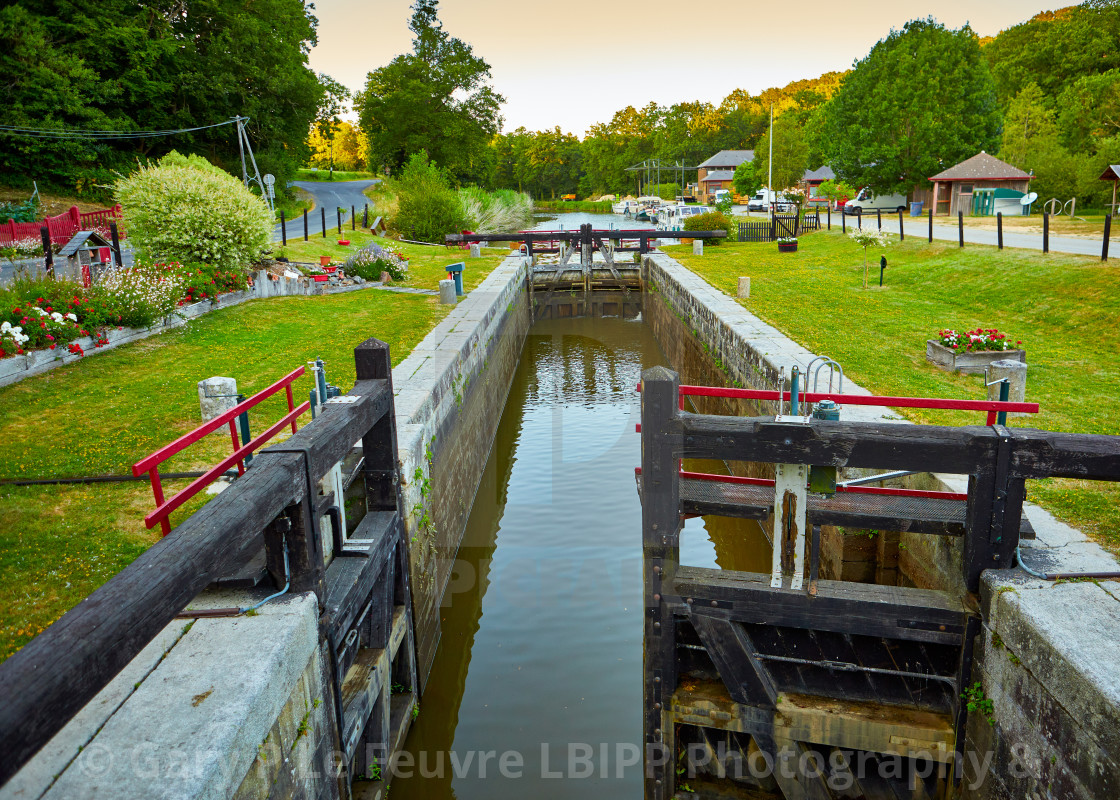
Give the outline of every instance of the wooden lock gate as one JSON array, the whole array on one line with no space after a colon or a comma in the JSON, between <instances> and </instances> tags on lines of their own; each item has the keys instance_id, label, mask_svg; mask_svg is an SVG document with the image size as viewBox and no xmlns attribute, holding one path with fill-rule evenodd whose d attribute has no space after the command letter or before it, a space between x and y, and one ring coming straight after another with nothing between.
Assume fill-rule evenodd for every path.
<instances>
[{"instance_id":1,"label":"wooden lock gate","mask_svg":"<svg viewBox=\"0 0 1120 800\"><path fill-rule=\"evenodd\" d=\"M1013 567L1021 532L1026 480L1051 476L1120 481L1120 437L1055 433L996 425L959 428L766 417L743 418L686 413L681 408L678 375L658 366L643 373L639 486L643 508L645 798L666 800L682 787L724 798L739 790L786 798L946 798L952 793L963 748L973 644L981 623L975 596L983 569ZM774 575L682 566L678 535L685 515L710 514L760 519L783 510L771 481L749 478L745 484L679 472L681 458L937 472L969 475L967 499L926 498L930 494L811 497L802 515L814 531L797 545L812 550L795 563L776 554ZM822 523L962 537L964 597L945 591L819 579L819 534ZM709 396L742 391L710 389Z\"/></svg>"},{"instance_id":2,"label":"wooden lock gate","mask_svg":"<svg viewBox=\"0 0 1120 800\"><path fill-rule=\"evenodd\" d=\"M389 347L373 338L355 348L357 382L349 394L329 400L314 420L284 442L260 451L249 468L228 487L0 666L0 749L0 786L13 776L208 585L254 585L266 572L278 588L289 584L289 592L314 592L318 600L321 647L331 666L325 701L334 709L333 751L346 755L335 766L339 797L349 797L355 776L369 775L375 758L384 766L402 746L419 699L409 575L409 543L404 531ZM348 514L356 524L348 533L339 526L341 498L320 490L324 480L341 462L347 496L360 501ZM372 797L387 790L390 770L382 770L383 779L365 787ZM186 613L190 616L229 616L240 609L221 609ZM328 536L333 557L325 557Z\"/></svg>"}]
</instances>

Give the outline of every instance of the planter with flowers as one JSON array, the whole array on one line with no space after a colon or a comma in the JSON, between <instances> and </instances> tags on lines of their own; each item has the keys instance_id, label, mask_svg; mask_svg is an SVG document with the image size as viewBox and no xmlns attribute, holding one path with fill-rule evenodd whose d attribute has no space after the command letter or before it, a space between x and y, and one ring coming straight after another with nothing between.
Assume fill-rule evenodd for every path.
<instances>
[{"instance_id":1,"label":"planter with flowers","mask_svg":"<svg viewBox=\"0 0 1120 800\"><path fill-rule=\"evenodd\" d=\"M796 252L798 247L798 239L794 237L782 237L777 239L778 249L779 252Z\"/></svg>"},{"instance_id":2,"label":"planter with flowers","mask_svg":"<svg viewBox=\"0 0 1120 800\"><path fill-rule=\"evenodd\" d=\"M983 374L987 366L998 360L1017 360L1025 363L1025 350L1020 348L1022 341L1011 341L1007 336L996 329L979 328L961 333L953 329L939 330L938 338L927 340L927 360L944 370L976 374Z\"/></svg>"}]
</instances>

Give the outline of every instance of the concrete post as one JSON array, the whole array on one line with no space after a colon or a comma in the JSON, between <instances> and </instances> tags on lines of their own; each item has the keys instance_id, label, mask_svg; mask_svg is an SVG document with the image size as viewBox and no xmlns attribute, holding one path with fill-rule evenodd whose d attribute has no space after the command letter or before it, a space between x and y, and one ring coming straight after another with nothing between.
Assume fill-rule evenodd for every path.
<instances>
[{"instance_id":1,"label":"concrete post","mask_svg":"<svg viewBox=\"0 0 1120 800\"><path fill-rule=\"evenodd\" d=\"M750 298L750 277L739 277L738 282L738 287L737 296L740 298Z\"/></svg>"},{"instance_id":2,"label":"concrete post","mask_svg":"<svg viewBox=\"0 0 1120 800\"><path fill-rule=\"evenodd\" d=\"M698 256L703 255L704 244L702 239L693 239L693 254Z\"/></svg>"},{"instance_id":3,"label":"concrete post","mask_svg":"<svg viewBox=\"0 0 1120 800\"><path fill-rule=\"evenodd\" d=\"M237 382L234 378L216 376L198 382L197 386L201 412L201 418L204 422L211 420L237 405ZM214 433L220 435L228 435L227 427L220 427Z\"/></svg>"},{"instance_id":4,"label":"concrete post","mask_svg":"<svg viewBox=\"0 0 1120 800\"><path fill-rule=\"evenodd\" d=\"M1016 360L1004 359L992 362L986 370L986 384L1004 378L1008 378L1010 382L1010 387L1008 399L1013 402L1025 402L1025 388L1028 364ZM999 400L1000 394L1000 383L995 383L987 387L987 396L989 400ZM1008 416L1033 416L1012 411Z\"/></svg>"},{"instance_id":5,"label":"concrete post","mask_svg":"<svg viewBox=\"0 0 1120 800\"><path fill-rule=\"evenodd\" d=\"M472 243L470 246L470 258L481 258L481 245L478 243Z\"/></svg>"},{"instance_id":6,"label":"concrete post","mask_svg":"<svg viewBox=\"0 0 1120 800\"><path fill-rule=\"evenodd\" d=\"M455 283L453 279L443 279L439 281L440 300L441 304L452 305L456 305L457 299Z\"/></svg>"}]
</instances>

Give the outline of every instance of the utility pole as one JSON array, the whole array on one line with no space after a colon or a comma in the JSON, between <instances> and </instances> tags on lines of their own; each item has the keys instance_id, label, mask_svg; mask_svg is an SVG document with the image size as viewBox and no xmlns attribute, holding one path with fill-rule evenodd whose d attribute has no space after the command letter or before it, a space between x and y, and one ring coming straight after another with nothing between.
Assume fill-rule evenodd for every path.
<instances>
[{"instance_id":1,"label":"utility pole","mask_svg":"<svg viewBox=\"0 0 1120 800\"><path fill-rule=\"evenodd\" d=\"M773 109L773 102L771 105L771 115L769 137L768 176L767 186L768 192L768 204L770 215L772 225L773 223L773 217L775 200L776 198L773 191L772 182L773 144L773 122L774 118Z\"/></svg>"},{"instance_id":2,"label":"utility pole","mask_svg":"<svg viewBox=\"0 0 1120 800\"><path fill-rule=\"evenodd\" d=\"M234 118L236 124L240 156L243 174L243 184L248 188L248 179L245 156L242 123L242 117L239 115Z\"/></svg>"}]
</instances>

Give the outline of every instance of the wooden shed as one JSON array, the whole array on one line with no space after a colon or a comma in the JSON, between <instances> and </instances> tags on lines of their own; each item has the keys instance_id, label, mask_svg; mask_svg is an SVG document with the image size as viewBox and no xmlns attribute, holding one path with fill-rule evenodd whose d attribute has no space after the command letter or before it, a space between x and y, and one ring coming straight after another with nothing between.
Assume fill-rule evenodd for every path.
<instances>
[{"instance_id":1,"label":"wooden shed","mask_svg":"<svg viewBox=\"0 0 1120 800\"><path fill-rule=\"evenodd\" d=\"M926 202L936 215L955 215L959 210L967 214L972 214L974 189L997 189L1008 190L1025 194L1029 189L1030 174L983 151L976 155L928 179L933 185ZM921 196L914 199L926 199Z\"/></svg>"}]
</instances>

